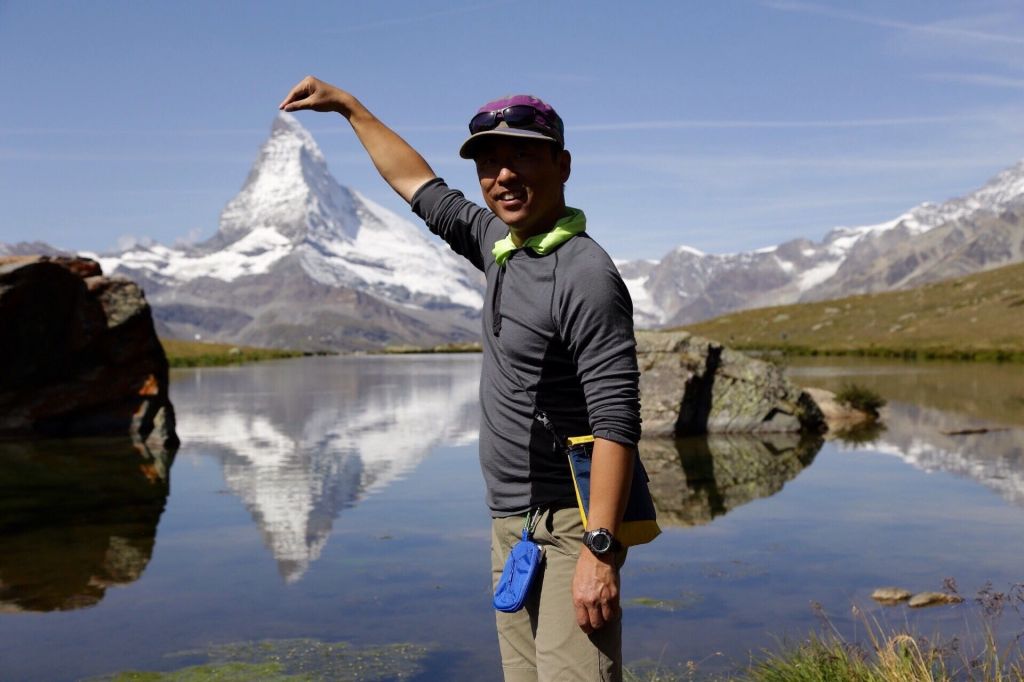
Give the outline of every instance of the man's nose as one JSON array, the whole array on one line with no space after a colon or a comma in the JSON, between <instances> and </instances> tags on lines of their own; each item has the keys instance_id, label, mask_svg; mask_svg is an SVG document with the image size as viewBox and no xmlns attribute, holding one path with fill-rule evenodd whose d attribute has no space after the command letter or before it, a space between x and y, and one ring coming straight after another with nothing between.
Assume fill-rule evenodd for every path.
<instances>
[{"instance_id":1,"label":"man's nose","mask_svg":"<svg viewBox=\"0 0 1024 682\"><path fill-rule=\"evenodd\" d=\"M508 182L516 178L516 171L508 164L502 164L499 171L496 179L501 183Z\"/></svg>"}]
</instances>

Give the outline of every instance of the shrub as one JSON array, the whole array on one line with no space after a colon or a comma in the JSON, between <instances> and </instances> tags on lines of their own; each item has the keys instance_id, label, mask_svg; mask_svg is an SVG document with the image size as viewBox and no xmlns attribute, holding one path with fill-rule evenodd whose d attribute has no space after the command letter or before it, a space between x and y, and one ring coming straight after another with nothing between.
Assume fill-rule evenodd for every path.
<instances>
[{"instance_id":1,"label":"shrub","mask_svg":"<svg viewBox=\"0 0 1024 682\"><path fill-rule=\"evenodd\" d=\"M851 383L846 383L836 394L837 401L850 407L867 413L875 417L879 415L879 409L886 404L886 400L876 392L866 387Z\"/></svg>"}]
</instances>

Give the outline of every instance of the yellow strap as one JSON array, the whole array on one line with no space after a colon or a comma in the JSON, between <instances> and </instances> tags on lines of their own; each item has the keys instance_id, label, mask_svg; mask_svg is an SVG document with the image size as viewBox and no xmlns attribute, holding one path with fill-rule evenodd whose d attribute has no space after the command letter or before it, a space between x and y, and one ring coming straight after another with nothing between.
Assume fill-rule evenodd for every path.
<instances>
[{"instance_id":1,"label":"yellow strap","mask_svg":"<svg viewBox=\"0 0 1024 682\"><path fill-rule=\"evenodd\" d=\"M579 487L577 483L575 475L572 475L573 483L577 501L578 508L581 518L584 530L588 530L588 523L586 514L584 510L584 505Z\"/></svg>"},{"instance_id":2,"label":"yellow strap","mask_svg":"<svg viewBox=\"0 0 1024 682\"><path fill-rule=\"evenodd\" d=\"M584 510L584 504L580 490L576 480L575 472L573 475L573 483L576 495L578 507L585 531L588 527L588 522L586 514ZM583 436L569 437L567 440L569 448L580 444L591 443L595 440L593 435L585 435ZM570 469L571 467L571 457L570 459Z\"/></svg>"}]
</instances>

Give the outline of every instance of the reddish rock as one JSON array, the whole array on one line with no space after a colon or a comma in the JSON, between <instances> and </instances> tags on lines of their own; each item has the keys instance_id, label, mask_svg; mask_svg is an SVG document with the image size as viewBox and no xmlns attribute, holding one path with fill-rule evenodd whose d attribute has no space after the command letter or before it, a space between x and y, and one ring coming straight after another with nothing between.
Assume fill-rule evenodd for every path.
<instances>
[{"instance_id":1,"label":"reddish rock","mask_svg":"<svg viewBox=\"0 0 1024 682\"><path fill-rule=\"evenodd\" d=\"M168 395L168 363L154 329L151 311L140 288L128 279L103 277L98 263L82 257L0 257L0 436L128 435L148 448L177 447L173 411Z\"/></svg>"}]
</instances>

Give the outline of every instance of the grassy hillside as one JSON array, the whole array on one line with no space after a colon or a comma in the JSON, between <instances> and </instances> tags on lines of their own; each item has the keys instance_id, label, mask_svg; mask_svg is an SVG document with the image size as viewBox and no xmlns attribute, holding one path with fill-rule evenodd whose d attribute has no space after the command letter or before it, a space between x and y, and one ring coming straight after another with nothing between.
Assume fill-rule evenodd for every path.
<instances>
[{"instance_id":1,"label":"grassy hillside","mask_svg":"<svg viewBox=\"0 0 1024 682\"><path fill-rule=\"evenodd\" d=\"M796 354L862 355L1024 361L1024 264L1017 264L969 276L935 283L911 290L856 296L822 302L772 307L733 313L682 328L740 349L774 349Z\"/></svg>"},{"instance_id":2,"label":"grassy hillside","mask_svg":"<svg viewBox=\"0 0 1024 682\"><path fill-rule=\"evenodd\" d=\"M264 360L303 356L307 354L299 351L260 348L201 342L160 339L171 367L194 367L217 366Z\"/></svg>"}]
</instances>

